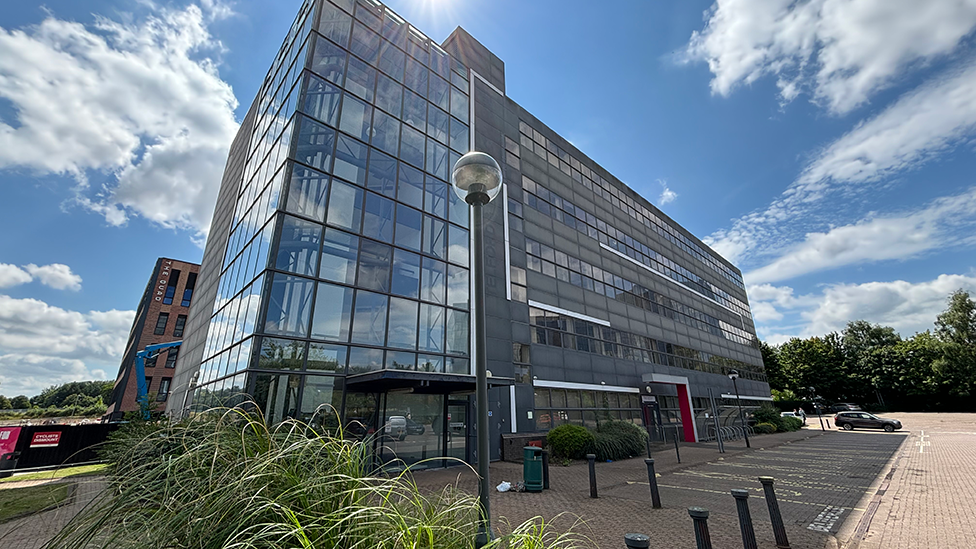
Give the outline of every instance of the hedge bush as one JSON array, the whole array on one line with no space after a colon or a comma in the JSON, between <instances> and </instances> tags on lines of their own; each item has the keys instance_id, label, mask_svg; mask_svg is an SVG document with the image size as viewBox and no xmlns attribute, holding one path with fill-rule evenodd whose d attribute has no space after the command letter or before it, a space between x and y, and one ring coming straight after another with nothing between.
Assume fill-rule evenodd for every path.
<instances>
[{"instance_id":1,"label":"hedge bush","mask_svg":"<svg viewBox=\"0 0 976 549\"><path fill-rule=\"evenodd\" d=\"M798 430L803 427L803 422L801 418L795 417L785 416L787 417L780 417L780 425L778 425L778 429L782 431L794 431Z\"/></svg>"},{"instance_id":2,"label":"hedge bush","mask_svg":"<svg viewBox=\"0 0 976 549\"><path fill-rule=\"evenodd\" d=\"M597 459L603 461L624 459L642 455L646 448L647 432L630 422L618 420L612 420L599 423L595 433L595 452Z\"/></svg>"},{"instance_id":3,"label":"hedge bush","mask_svg":"<svg viewBox=\"0 0 976 549\"><path fill-rule=\"evenodd\" d=\"M758 434L769 434L777 432L777 426L771 423L765 422L763 423L759 423L754 426L754 431Z\"/></svg>"},{"instance_id":4,"label":"hedge bush","mask_svg":"<svg viewBox=\"0 0 976 549\"><path fill-rule=\"evenodd\" d=\"M554 457L560 457L570 459L583 459L587 453L593 452L596 440L593 434L582 426L570 424L564 424L551 429L547 435L547 443L551 450Z\"/></svg>"}]
</instances>

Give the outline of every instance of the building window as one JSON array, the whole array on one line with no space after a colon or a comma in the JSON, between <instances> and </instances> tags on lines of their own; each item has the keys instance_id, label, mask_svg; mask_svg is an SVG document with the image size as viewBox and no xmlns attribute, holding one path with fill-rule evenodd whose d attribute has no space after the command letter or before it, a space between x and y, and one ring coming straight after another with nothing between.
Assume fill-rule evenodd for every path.
<instances>
[{"instance_id":1,"label":"building window","mask_svg":"<svg viewBox=\"0 0 976 549\"><path fill-rule=\"evenodd\" d=\"M167 357L165 364L165 368L175 368L177 358L179 350L178 348L172 348L168 350Z\"/></svg>"},{"instance_id":2,"label":"building window","mask_svg":"<svg viewBox=\"0 0 976 549\"><path fill-rule=\"evenodd\" d=\"M169 313L162 312L158 315L156 326L154 331L154 335L164 335L167 323L168 323Z\"/></svg>"},{"instance_id":3,"label":"building window","mask_svg":"<svg viewBox=\"0 0 976 549\"><path fill-rule=\"evenodd\" d=\"M170 390L171 378L163 378L160 384L156 399L157 402L163 402L167 400L168 396Z\"/></svg>"},{"instance_id":4,"label":"building window","mask_svg":"<svg viewBox=\"0 0 976 549\"><path fill-rule=\"evenodd\" d=\"M195 288L195 284L197 277L197 273L189 273L186 286L183 293L183 297L181 302L181 306L185 307L189 307L191 303L192 297L193 292Z\"/></svg>"},{"instance_id":5,"label":"building window","mask_svg":"<svg viewBox=\"0 0 976 549\"><path fill-rule=\"evenodd\" d=\"M523 383L532 384L530 360L529 355L529 344L513 343L513 361L515 369L515 381L519 383Z\"/></svg>"},{"instance_id":6,"label":"building window","mask_svg":"<svg viewBox=\"0 0 976 549\"><path fill-rule=\"evenodd\" d=\"M173 270L170 276L162 303L168 305L172 304L176 292L176 288L179 282L181 271L177 270Z\"/></svg>"},{"instance_id":7,"label":"building window","mask_svg":"<svg viewBox=\"0 0 976 549\"><path fill-rule=\"evenodd\" d=\"M174 329L173 336L179 338L183 337L187 316L185 315L178 315Z\"/></svg>"}]
</instances>

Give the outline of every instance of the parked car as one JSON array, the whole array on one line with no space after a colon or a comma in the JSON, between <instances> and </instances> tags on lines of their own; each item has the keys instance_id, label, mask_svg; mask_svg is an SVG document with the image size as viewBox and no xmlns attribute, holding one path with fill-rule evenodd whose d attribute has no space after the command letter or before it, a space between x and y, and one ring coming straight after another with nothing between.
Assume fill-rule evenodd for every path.
<instances>
[{"instance_id":1,"label":"parked car","mask_svg":"<svg viewBox=\"0 0 976 549\"><path fill-rule=\"evenodd\" d=\"M407 420L405 416L390 416L385 426L384 433L387 436L403 441L407 435Z\"/></svg>"},{"instance_id":2,"label":"parked car","mask_svg":"<svg viewBox=\"0 0 976 549\"><path fill-rule=\"evenodd\" d=\"M417 422L410 418L406 418L406 433L410 435L421 435L425 433L425 426L422 424Z\"/></svg>"},{"instance_id":3,"label":"parked car","mask_svg":"<svg viewBox=\"0 0 976 549\"><path fill-rule=\"evenodd\" d=\"M851 403L835 403L828 408L828 412L833 413L845 411L862 411L863 409L859 406L855 404Z\"/></svg>"},{"instance_id":4,"label":"parked car","mask_svg":"<svg viewBox=\"0 0 976 549\"><path fill-rule=\"evenodd\" d=\"M836 427L846 430L852 430L855 428L868 428L883 429L887 432L891 432L902 428L901 422L897 420L886 418L882 418L866 412L860 411L837 412L834 418L834 423Z\"/></svg>"},{"instance_id":5,"label":"parked car","mask_svg":"<svg viewBox=\"0 0 976 549\"><path fill-rule=\"evenodd\" d=\"M797 417L797 418L802 420L804 425L806 425L806 416L804 415L792 412L781 412L781 417Z\"/></svg>"}]
</instances>

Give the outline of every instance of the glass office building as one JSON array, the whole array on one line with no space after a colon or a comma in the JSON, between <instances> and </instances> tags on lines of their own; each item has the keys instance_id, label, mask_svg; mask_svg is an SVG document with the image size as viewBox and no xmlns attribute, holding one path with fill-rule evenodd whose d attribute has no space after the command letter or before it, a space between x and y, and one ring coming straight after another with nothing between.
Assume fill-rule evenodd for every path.
<instances>
[{"instance_id":1,"label":"glass office building","mask_svg":"<svg viewBox=\"0 0 976 549\"><path fill-rule=\"evenodd\" d=\"M370 0L314 0L305 2L242 125L230 152L205 254L169 409L173 413L219 405L235 394L249 393L272 423L291 417L328 426L343 423L353 435L379 431L393 436L384 449L407 462L442 456L474 459L472 350L469 210L450 190L449 175L454 162L469 149L488 152L503 164L505 194L486 208L486 273L492 458L498 458L501 436L544 430L563 422L590 424L609 417L659 426L680 425L686 439L695 441L706 433L699 420L709 387L719 400L731 390L725 373L732 367L742 372L741 392L761 401L770 396L740 272L506 96L503 63L460 27L440 46L380 3Z\"/></svg>"}]
</instances>

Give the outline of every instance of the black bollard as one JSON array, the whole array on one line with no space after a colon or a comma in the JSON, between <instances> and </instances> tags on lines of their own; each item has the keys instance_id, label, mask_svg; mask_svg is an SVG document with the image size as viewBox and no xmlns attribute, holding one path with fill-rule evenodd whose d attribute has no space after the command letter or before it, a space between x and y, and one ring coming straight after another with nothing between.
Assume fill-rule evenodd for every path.
<instances>
[{"instance_id":1,"label":"black bollard","mask_svg":"<svg viewBox=\"0 0 976 549\"><path fill-rule=\"evenodd\" d=\"M542 461L543 483L543 489L549 489L549 454L548 450L542 450Z\"/></svg>"},{"instance_id":2,"label":"black bollard","mask_svg":"<svg viewBox=\"0 0 976 549\"><path fill-rule=\"evenodd\" d=\"M737 508L744 549L757 549L757 544L748 503L749 494L747 490L737 489L731 489L732 496L735 498Z\"/></svg>"},{"instance_id":3,"label":"black bollard","mask_svg":"<svg viewBox=\"0 0 976 549\"><path fill-rule=\"evenodd\" d=\"M595 460L596 456L593 454L588 454L586 455L588 462L589 473L590 489L590 498L598 498L596 479L595 466Z\"/></svg>"},{"instance_id":4,"label":"black bollard","mask_svg":"<svg viewBox=\"0 0 976 549\"><path fill-rule=\"evenodd\" d=\"M654 459L644 459L645 463L647 467L652 504L652 508L657 509L663 508L662 506L654 468Z\"/></svg>"},{"instance_id":5,"label":"black bollard","mask_svg":"<svg viewBox=\"0 0 976 549\"><path fill-rule=\"evenodd\" d=\"M762 476L757 479L762 483L776 542L777 549L790 549L790 547L782 517L774 491L774 477Z\"/></svg>"},{"instance_id":6,"label":"black bollard","mask_svg":"<svg viewBox=\"0 0 976 549\"><path fill-rule=\"evenodd\" d=\"M627 549L648 549L650 546L650 539L648 535L633 533L625 534L625 542Z\"/></svg>"},{"instance_id":7,"label":"black bollard","mask_svg":"<svg viewBox=\"0 0 976 549\"><path fill-rule=\"evenodd\" d=\"M681 463L679 448L678 437L678 428L679 427L675 426L674 436L674 440L677 462L677 463Z\"/></svg>"},{"instance_id":8,"label":"black bollard","mask_svg":"<svg viewBox=\"0 0 976 549\"><path fill-rule=\"evenodd\" d=\"M709 513L707 509L699 507L689 507L688 511L693 520L697 546L697 549L712 549L707 520Z\"/></svg>"}]
</instances>

